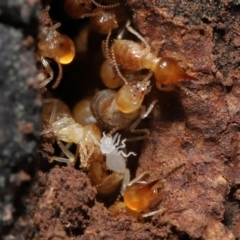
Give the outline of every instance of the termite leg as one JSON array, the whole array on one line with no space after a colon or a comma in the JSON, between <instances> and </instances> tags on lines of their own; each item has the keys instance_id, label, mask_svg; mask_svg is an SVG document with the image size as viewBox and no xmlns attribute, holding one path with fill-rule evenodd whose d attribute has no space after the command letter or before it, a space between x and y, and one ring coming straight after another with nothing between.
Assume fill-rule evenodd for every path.
<instances>
[{"instance_id":1,"label":"termite leg","mask_svg":"<svg viewBox=\"0 0 240 240\"><path fill-rule=\"evenodd\" d=\"M157 101L158 100L154 100L150 105L146 111L146 106L142 106L141 114L139 118L134 122L133 123L130 127L130 131L133 133L138 133L142 134L142 133L145 135L129 138L125 141L133 141L142 140L148 137L149 133L149 130L145 128L146 129L136 129L136 128L139 124L141 120L147 117L152 110Z\"/></svg>"},{"instance_id":2,"label":"termite leg","mask_svg":"<svg viewBox=\"0 0 240 240\"><path fill-rule=\"evenodd\" d=\"M138 40L141 40L145 45L145 46L150 48L150 47L144 37L142 36L135 30L130 26L131 21L129 19L126 24L126 27L128 30L130 32L138 38L140 39Z\"/></svg>"},{"instance_id":3,"label":"termite leg","mask_svg":"<svg viewBox=\"0 0 240 240\"><path fill-rule=\"evenodd\" d=\"M41 57L41 60L42 64L47 72L49 76L50 77L46 79L40 83L39 87L42 88L46 86L50 81L52 81L54 74L54 73L47 60L43 57Z\"/></svg>"},{"instance_id":4,"label":"termite leg","mask_svg":"<svg viewBox=\"0 0 240 240\"><path fill-rule=\"evenodd\" d=\"M66 147L60 140L57 140L57 143L62 151L67 157L67 158L58 157L54 156L52 159L56 161L70 163L74 162L75 158L75 157Z\"/></svg>"}]
</instances>

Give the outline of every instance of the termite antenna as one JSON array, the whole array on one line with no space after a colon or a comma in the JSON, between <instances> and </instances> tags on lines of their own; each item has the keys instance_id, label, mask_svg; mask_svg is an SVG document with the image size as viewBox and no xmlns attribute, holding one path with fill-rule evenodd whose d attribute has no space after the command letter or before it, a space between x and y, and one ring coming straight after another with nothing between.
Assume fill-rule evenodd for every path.
<instances>
[{"instance_id":1,"label":"termite antenna","mask_svg":"<svg viewBox=\"0 0 240 240\"><path fill-rule=\"evenodd\" d=\"M179 88L185 92L185 94L189 96L198 101L201 100L202 100L199 95L196 94L188 90L185 86L178 84Z\"/></svg>"},{"instance_id":2,"label":"termite antenna","mask_svg":"<svg viewBox=\"0 0 240 240\"><path fill-rule=\"evenodd\" d=\"M54 77L54 73L52 69L47 60L43 57L40 57L42 58L40 59L47 73L49 74L49 78L46 79L41 82L39 86L40 88L41 89L47 85L53 78Z\"/></svg>"},{"instance_id":3,"label":"termite antenna","mask_svg":"<svg viewBox=\"0 0 240 240\"><path fill-rule=\"evenodd\" d=\"M81 18L94 17L99 15L100 17L102 14L102 12L95 12L93 13L86 13L81 15Z\"/></svg>"},{"instance_id":4,"label":"termite antenna","mask_svg":"<svg viewBox=\"0 0 240 240\"><path fill-rule=\"evenodd\" d=\"M57 108L57 104L58 100L56 99L50 99L47 101L44 102L49 102L53 101L53 105L51 115L49 121L49 123L53 123L54 121L54 119L56 119Z\"/></svg>"},{"instance_id":5,"label":"termite antenna","mask_svg":"<svg viewBox=\"0 0 240 240\"><path fill-rule=\"evenodd\" d=\"M46 37L46 40L52 39L54 35L55 37L56 35L56 29L60 27L61 25L61 23L57 23L53 25L52 22L50 27L48 27L49 32L48 30L48 33Z\"/></svg>"},{"instance_id":6,"label":"termite antenna","mask_svg":"<svg viewBox=\"0 0 240 240\"><path fill-rule=\"evenodd\" d=\"M153 72L151 70L147 75L147 76L141 81L147 83L152 76L153 76ZM149 83L148 84L149 86Z\"/></svg>"},{"instance_id":7,"label":"termite antenna","mask_svg":"<svg viewBox=\"0 0 240 240\"><path fill-rule=\"evenodd\" d=\"M55 59L56 63L57 61L59 71L57 79L56 78L55 82L52 87L54 89L58 87L61 81L63 73L61 64L60 64L58 59Z\"/></svg>"},{"instance_id":8,"label":"termite antenna","mask_svg":"<svg viewBox=\"0 0 240 240\"><path fill-rule=\"evenodd\" d=\"M111 136L119 129L117 128L118 127L114 128L106 135Z\"/></svg>"},{"instance_id":9,"label":"termite antenna","mask_svg":"<svg viewBox=\"0 0 240 240\"><path fill-rule=\"evenodd\" d=\"M109 44L111 33L111 31L110 31L107 36L106 40L104 41L103 42L103 51L104 55L107 60L112 61L111 57L110 56L110 51Z\"/></svg>"},{"instance_id":10,"label":"termite antenna","mask_svg":"<svg viewBox=\"0 0 240 240\"><path fill-rule=\"evenodd\" d=\"M49 15L50 6L49 5L44 9L43 9L41 13L39 18L40 22L40 24L44 25L45 26L49 24L50 26L54 25L52 23L52 21Z\"/></svg>"},{"instance_id":11,"label":"termite antenna","mask_svg":"<svg viewBox=\"0 0 240 240\"><path fill-rule=\"evenodd\" d=\"M128 84L128 82L125 77L124 77L120 71L117 63L116 60L113 48L111 50L111 58L113 63L113 67L114 66L116 71L117 71L119 77L123 80L125 84Z\"/></svg>"},{"instance_id":12,"label":"termite antenna","mask_svg":"<svg viewBox=\"0 0 240 240\"><path fill-rule=\"evenodd\" d=\"M114 8L120 5L120 3L118 3L110 5L102 5L98 3L94 0L91 0L93 4L97 6L99 8L109 9Z\"/></svg>"}]
</instances>

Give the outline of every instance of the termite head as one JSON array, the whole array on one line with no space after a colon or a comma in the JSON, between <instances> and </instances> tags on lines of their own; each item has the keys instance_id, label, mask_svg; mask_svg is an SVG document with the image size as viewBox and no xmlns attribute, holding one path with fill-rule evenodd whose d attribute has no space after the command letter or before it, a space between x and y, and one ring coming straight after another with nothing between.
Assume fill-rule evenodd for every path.
<instances>
[{"instance_id":1,"label":"termite head","mask_svg":"<svg viewBox=\"0 0 240 240\"><path fill-rule=\"evenodd\" d=\"M38 45L39 53L41 56L50 58L54 59L60 63L62 64L66 64L70 63L73 59L75 55L75 47L73 42L68 36L61 34L57 33L55 29L56 34L52 34L51 37L49 37L44 40L40 41ZM49 30L52 31L54 30Z\"/></svg>"},{"instance_id":2,"label":"termite head","mask_svg":"<svg viewBox=\"0 0 240 240\"><path fill-rule=\"evenodd\" d=\"M141 182L139 182L133 183L131 186L127 187L124 193L124 202L129 209L136 211L141 211L147 209L150 205L158 196L157 192L152 189L153 187L159 180L156 180L149 183Z\"/></svg>"},{"instance_id":3,"label":"termite head","mask_svg":"<svg viewBox=\"0 0 240 240\"><path fill-rule=\"evenodd\" d=\"M149 172L144 172L135 178L129 183L130 178L129 171L126 170L124 176L123 183L121 189L121 193L123 197L124 202L119 202L110 207L111 214L115 216L122 213L129 215L133 217L141 219L147 217L149 217L161 212L165 211L165 209L160 209L153 211L149 211L151 210L157 207L157 209L159 204L164 198L159 187L161 188L165 185L165 180L160 180L158 179L148 183L144 181L139 181Z\"/></svg>"},{"instance_id":4,"label":"termite head","mask_svg":"<svg viewBox=\"0 0 240 240\"><path fill-rule=\"evenodd\" d=\"M172 58L168 57L162 57L164 58L160 58L160 59L156 65L154 70L154 75L157 82L161 84L165 84L167 85L175 83L179 81L180 80L185 80L183 79L190 80L196 80L196 78L189 75L185 73L176 60Z\"/></svg>"},{"instance_id":5,"label":"termite head","mask_svg":"<svg viewBox=\"0 0 240 240\"><path fill-rule=\"evenodd\" d=\"M116 95L116 101L117 107L121 112L126 113L130 113L135 111L140 108L141 105L146 94L148 93L149 89L150 82L149 80L145 81L146 80L140 81L136 80L124 85L118 92Z\"/></svg>"},{"instance_id":6,"label":"termite head","mask_svg":"<svg viewBox=\"0 0 240 240\"><path fill-rule=\"evenodd\" d=\"M101 149L103 154L107 154L113 152L115 148L114 143L114 142L111 136L104 135L106 134L104 133L103 132L103 136L101 140Z\"/></svg>"},{"instance_id":7,"label":"termite head","mask_svg":"<svg viewBox=\"0 0 240 240\"><path fill-rule=\"evenodd\" d=\"M82 17L84 13L85 14L90 13L92 9L92 1L90 0L66 0L64 4L64 9L65 11L70 17L75 18L77 19Z\"/></svg>"},{"instance_id":8,"label":"termite head","mask_svg":"<svg viewBox=\"0 0 240 240\"><path fill-rule=\"evenodd\" d=\"M114 29L118 27L118 25L115 14L108 10L106 10L102 8L97 8L92 12L91 23L93 29L101 34L107 34L113 30Z\"/></svg>"}]
</instances>

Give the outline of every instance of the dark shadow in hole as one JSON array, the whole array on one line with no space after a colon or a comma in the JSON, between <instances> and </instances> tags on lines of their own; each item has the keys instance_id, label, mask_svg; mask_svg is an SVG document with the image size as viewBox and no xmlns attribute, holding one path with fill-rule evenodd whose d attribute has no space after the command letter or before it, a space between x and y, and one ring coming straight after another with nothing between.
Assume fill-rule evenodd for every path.
<instances>
[{"instance_id":1,"label":"dark shadow in hole","mask_svg":"<svg viewBox=\"0 0 240 240\"><path fill-rule=\"evenodd\" d=\"M182 121L184 120L186 115L184 109L180 100L180 98L179 94L175 91L163 92L165 91L161 91L160 90L158 100L159 98L158 104L161 113L161 117L160 121L165 122L169 122Z\"/></svg>"},{"instance_id":2,"label":"dark shadow in hole","mask_svg":"<svg viewBox=\"0 0 240 240\"><path fill-rule=\"evenodd\" d=\"M226 91L226 94L232 93L231 92L233 88L233 85L229 86L227 86L225 87Z\"/></svg>"}]
</instances>

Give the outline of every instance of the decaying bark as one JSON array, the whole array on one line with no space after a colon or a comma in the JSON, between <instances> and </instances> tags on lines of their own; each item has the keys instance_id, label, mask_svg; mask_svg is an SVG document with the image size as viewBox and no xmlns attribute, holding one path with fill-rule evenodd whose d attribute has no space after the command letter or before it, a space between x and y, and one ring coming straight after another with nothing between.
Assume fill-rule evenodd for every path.
<instances>
[{"instance_id":1,"label":"decaying bark","mask_svg":"<svg viewBox=\"0 0 240 240\"><path fill-rule=\"evenodd\" d=\"M145 141L145 148L141 156L139 163L138 173L147 170L154 171L163 178L167 175L165 189L166 198L162 206L167 209L163 217L158 215L158 221L170 224L193 238L216 239L234 239L239 236L239 232L236 228L236 222L239 217L239 211L234 212L229 209L230 202L236 202L240 201L233 195L229 195L231 191L237 191L239 184L239 173L240 167L239 156L239 107L237 103L239 88L238 50L239 20L237 4L231 1L223 1L219 4L209 1L203 3L199 1L175 3L147 1L140 4L134 1L129 1L129 5L134 9L133 21L150 43L155 40L166 41L160 52L161 56L166 55L170 52L176 55L183 55L192 72L199 79L190 83L184 83L184 89L179 89L178 94L171 93L155 92L154 98L159 99L159 106L155 108L152 120L152 131L149 141Z\"/></svg>"}]
</instances>

